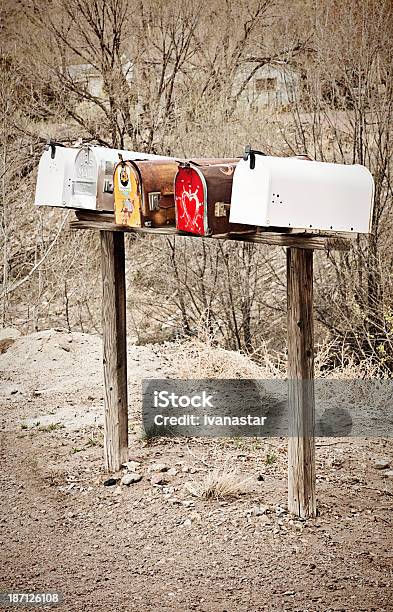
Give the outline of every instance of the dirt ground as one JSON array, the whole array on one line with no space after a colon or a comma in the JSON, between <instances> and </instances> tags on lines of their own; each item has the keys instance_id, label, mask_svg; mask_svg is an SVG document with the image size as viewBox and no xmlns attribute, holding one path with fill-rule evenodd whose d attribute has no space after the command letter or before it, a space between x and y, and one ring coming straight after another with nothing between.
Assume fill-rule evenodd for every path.
<instances>
[{"instance_id":1,"label":"dirt ground","mask_svg":"<svg viewBox=\"0 0 393 612\"><path fill-rule=\"evenodd\" d=\"M129 347L130 428L129 460L139 461L142 479L135 484L106 486L102 455L102 425L103 395L100 338L84 334L52 330L0 342L1 408L1 591L60 591L65 598L58 610L119 612L172 611L349 611L353 612L393 610L392 516L393 500L393 445L389 439L317 440L317 490L319 517L301 522L286 512L286 444L284 439L216 441L195 440L146 442L140 434L137 417L140 378L172 374L159 346ZM232 499L207 500L193 494L215 467L225 471L236 468L244 493ZM377 470L375 462L382 457L392 461L390 468ZM163 484L152 484L151 476L161 474Z\"/></svg>"}]
</instances>

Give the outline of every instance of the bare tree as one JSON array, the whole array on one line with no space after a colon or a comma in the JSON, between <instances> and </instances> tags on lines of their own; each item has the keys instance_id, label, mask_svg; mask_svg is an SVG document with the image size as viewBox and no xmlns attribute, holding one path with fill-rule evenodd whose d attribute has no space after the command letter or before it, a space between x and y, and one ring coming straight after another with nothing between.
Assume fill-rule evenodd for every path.
<instances>
[{"instance_id":1,"label":"bare tree","mask_svg":"<svg viewBox=\"0 0 393 612\"><path fill-rule=\"evenodd\" d=\"M320 160L365 164L373 174L375 182L375 195L373 217L373 232L366 241L360 240L350 255L332 257L331 261L335 279L333 296L330 289L320 288L321 301L318 308L320 319L334 334L346 339L362 357L371 357L390 369L393 365L392 325L389 305L392 299L391 269L392 265L391 217L393 206L391 147L392 143L393 93L393 7L390 1L365 0L361 3L351 0L316 5L312 14L314 31L313 42L314 51L303 65L304 86L303 94L293 109L293 131L284 128L287 143L295 150L301 148Z\"/></svg>"},{"instance_id":2,"label":"bare tree","mask_svg":"<svg viewBox=\"0 0 393 612\"><path fill-rule=\"evenodd\" d=\"M37 79L45 79L51 92L51 100L55 104L45 103L42 97L36 103L53 120L58 120L59 116L71 119L82 129L82 133L102 144L123 148L127 136L132 142L134 131L131 116L131 109L135 96L130 85L132 65L125 55L129 33L130 4L124 0L60 0L50 1L23 0L23 6L31 29L29 39L25 41L26 55L29 47L30 66L35 67ZM102 91L95 92L90 89L88 78L83 75L92 69L102 81Z\"/></svg>"}]
</instances>

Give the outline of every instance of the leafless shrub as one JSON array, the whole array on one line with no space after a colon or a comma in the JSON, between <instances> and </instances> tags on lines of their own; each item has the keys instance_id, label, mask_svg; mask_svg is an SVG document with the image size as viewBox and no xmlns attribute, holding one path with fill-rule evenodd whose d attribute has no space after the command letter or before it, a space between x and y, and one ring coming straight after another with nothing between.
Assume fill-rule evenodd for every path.
<instances>
[{"instance_id":1,"label":"leafless shrub","mask_svg":"<svg viewBox=\"0 0 393 612\"><path fill-rule=\"evenodd\" d=\"M212 469L200 483L189 483L188 488L191 494L202 499L209 499L220 500L239 497L247 492L247 480L241 478L236 469L225 467Z\"/></svg>"}]
</instances>

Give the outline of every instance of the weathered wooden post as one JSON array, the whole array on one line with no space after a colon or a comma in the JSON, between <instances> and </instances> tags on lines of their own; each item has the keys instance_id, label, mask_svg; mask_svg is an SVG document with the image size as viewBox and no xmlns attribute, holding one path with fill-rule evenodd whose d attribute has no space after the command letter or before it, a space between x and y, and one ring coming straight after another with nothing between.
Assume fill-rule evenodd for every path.
<instances>
[{"instance_id":1,"label":"weathered wooden post","mask_svg":"<svg viewBox=\"0 0 393 612\"><path fill-rule=\"evenodd\" d=\"M128 410L127 387L126 297L124 232L101 231L101 258L103 289L102 318L103 336L104 396L104 456L106 470L112 472L119 470L121 466L128 458Z\"/></svg>"},{"instance_id":2,"label":"weathered wooden post","mask_svg":"<svg viewBox=\"0 0 393 612\"><path fill-rule=\"evenodd\" d=\"M289 424L288 459L288 507L290 512L302 517L311 517L316 515L315 475L315 449L314 432L315 410L314 387L314 343L313 320L313 250L304 248L287 248L287 322L288 344Z\"/></svg>"}]
</instances>

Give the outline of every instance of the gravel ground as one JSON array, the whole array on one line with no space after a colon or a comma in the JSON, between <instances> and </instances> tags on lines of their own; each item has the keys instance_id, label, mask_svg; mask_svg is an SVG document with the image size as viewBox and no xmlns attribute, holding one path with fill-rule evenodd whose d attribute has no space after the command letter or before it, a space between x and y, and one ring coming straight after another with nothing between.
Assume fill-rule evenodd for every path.
<instances>
[{"instance_id":1,"label":"gravel ground","mask_svg":"<svg viewBox=\"0 0 393 612\"><path fill-rule=\"evenodd\" d=\"M317 493L319 514L316 519L301 521L286 513L286 444L284 439L254 440L161 440L149 443L140 435L139 415L140 379L173 374L163 346L129 347L130 429L129 468L142 478L129 486L120 483L128 468L112 476L116 484L106 487L102 455L103 394L100 337L85 334L51 330L21 337L4 331L0 339L1 412L1 591L60 591L65 599L58 609L66 611L247 611L392 611L392 569L393 445L389 439L320 439L317 448ZM208 478L215 474L228 481L235 496L221 499L204 499Z\"/></svg>"}]
</instances>

